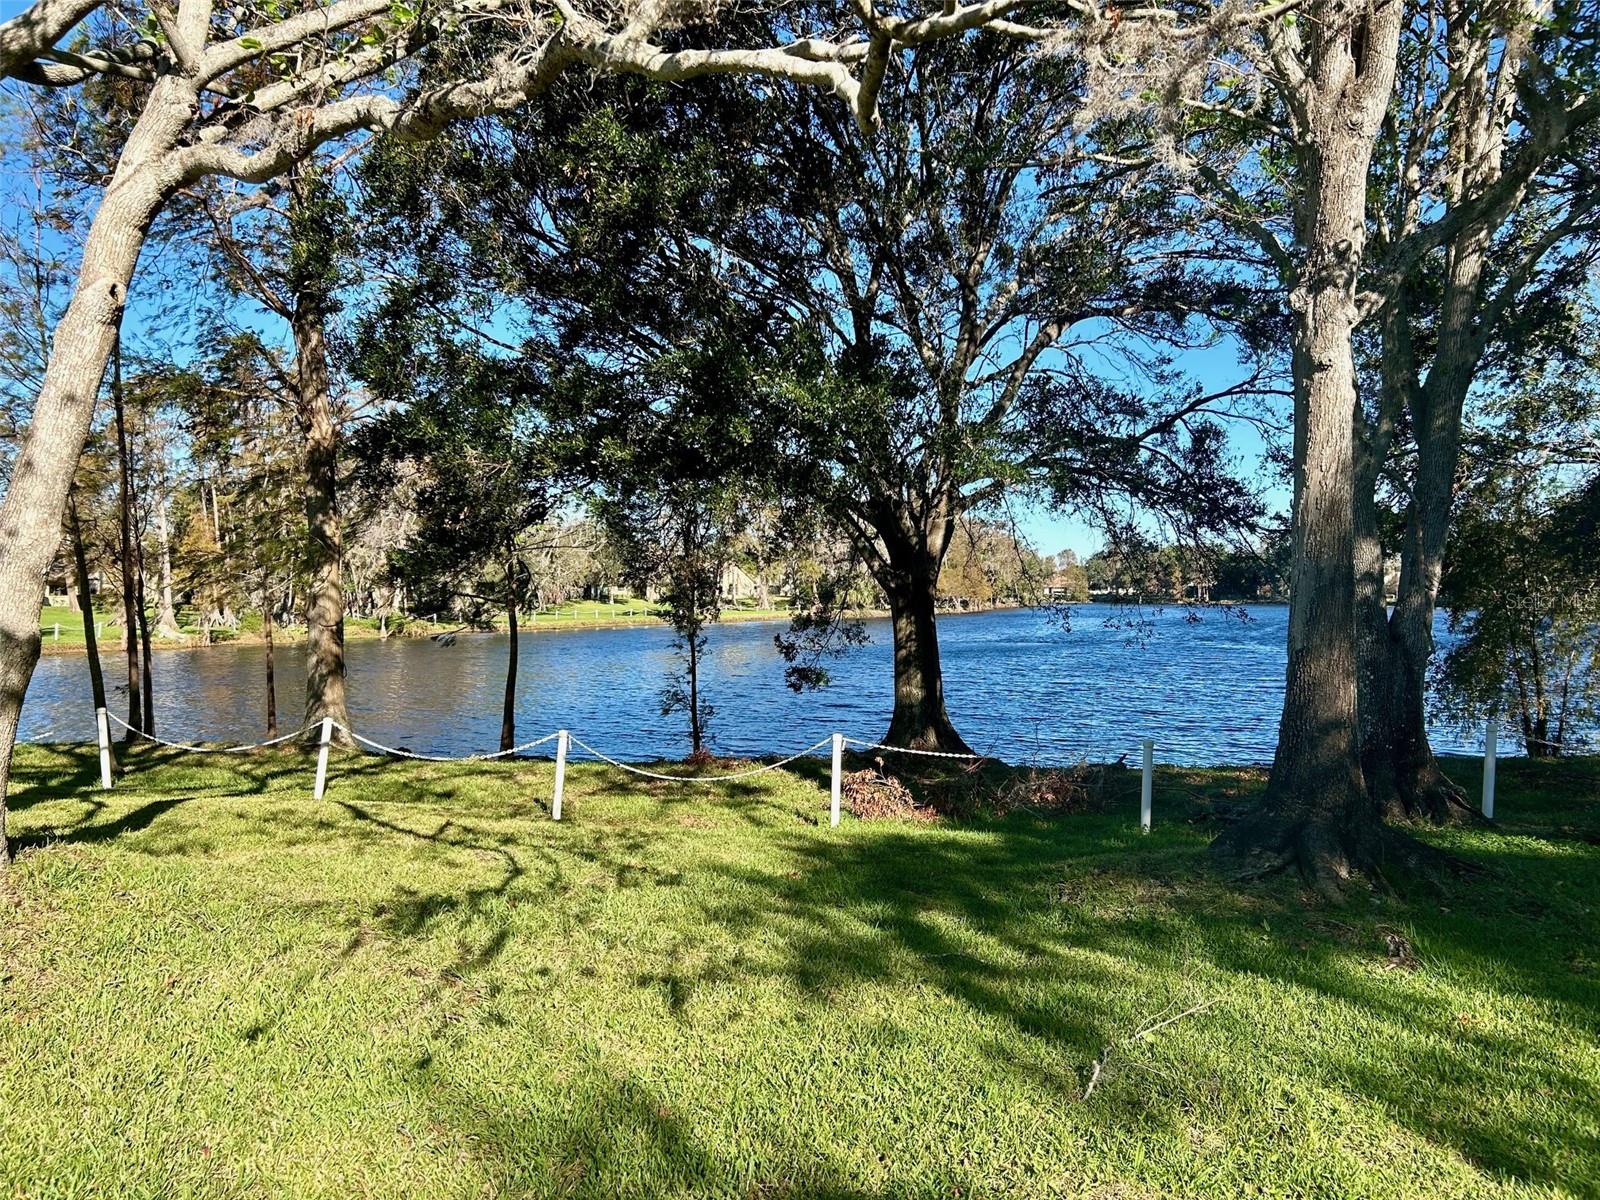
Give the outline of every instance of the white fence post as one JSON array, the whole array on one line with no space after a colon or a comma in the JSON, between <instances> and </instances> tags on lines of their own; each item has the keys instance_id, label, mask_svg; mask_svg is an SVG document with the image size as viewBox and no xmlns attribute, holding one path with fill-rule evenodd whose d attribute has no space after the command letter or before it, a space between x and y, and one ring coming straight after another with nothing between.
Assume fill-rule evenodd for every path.
<instances>
[{"instance_id":1,"label":"white fence post","mask_svg":"<svg viewBox=\"0 0 1600 1200\"><path fill-rule=\"evenodd\" d=\"M835 732L832 736L832 760L830 814L830 827L837 827L840 822L842 775L843 734Z\"/></svg>"},{"instance_id":2,"label":"white fence post","mask_svg":"<svg viewBox=\"0 0 1600 1200\"><path fill-rule=\"evenodd\" d=\"M60 634L60 623L56 622L54 625L53 641L59 642Z\"/></svg>"},{"instance_id":3,"label":"white fence post","mask_svg":"<svg viewBox=\"0 0 1600 1200\"><path fill-rule=\"evenodd\" d=\"M1482 801L1482 813L1485 818L1492 819L1494 814L1494 802L1498 719L1497 714L1490 717L1486 725L1483 770Z\"/></svg>"},{"instance_id":4,"label":"white fence post","mask_svg":"<svg viewBox=\"0 0 1600 1200\"><path fill-rule=\"evenodd\" d=\"M1142 770L1140 816L1141 832L1148 834L1152 827L1153 757L1154 743L1153 739L1147 738L1142 741Z\"/></svg>"},{"instance_id":5,"label":"white fence post","mask_svg":"<svg viewBox=\"0 0 1600 1200\"><path fill-rule=\"evenodd\" d=\"M569 739L568 731L564 729L558 731L554 784L551 809L552 819L557 821L561 820L564 789L564 779Z\"/></svg>"},{"instance_id":6,"label":"white fence post","mask_svg":"<svg viewBox=\"0 0 1600 1200\"><path fill-rule=\"evenodd\" d=\"M109 790L113 787L112 776L112 757L107 710L100 706L96 711L96 717L98 737L101 784L103 790Z\"/></svg>"},{"instance_id":7,"label":"white fence post","mask_svg":"<svg viewBox=\"0 0 1600 1200\"><path fill-rule=\"evenodd\" d=\"M313 797L316 801L324 798L329 752L333 723L333 718L325 715L322 720L321 735Z\"/></svg>"}]
</instances>

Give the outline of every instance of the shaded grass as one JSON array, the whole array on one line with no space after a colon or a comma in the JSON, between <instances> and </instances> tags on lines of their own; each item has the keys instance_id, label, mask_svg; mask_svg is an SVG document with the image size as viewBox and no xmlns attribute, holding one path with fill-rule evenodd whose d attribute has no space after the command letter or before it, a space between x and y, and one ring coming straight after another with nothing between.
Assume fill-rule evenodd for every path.
<instances>
[{"instance_id":1,"label":"shaded grass","mask_svg":"<svg viewBox=\"0 0 1600 1200\"><path fill-rule=\"evenodd\" d=\"M1100 813L934 825L846 824L830 831L821 764L706 790L645 783L587 763L569 770L563 823L548 820L549 763L398 765L345 756L322 803L309 800L311 761L293 752L227 760L141 751L114 793L96 792L92 755L32 746L17 753L13 824L26 849L7 885L11 911L0 929L0 1177L27 1195L540 1196L1460 1196L1600 1194L1600 803L1600 764L1501 761L1500 826L1427 834L1490 872L1454 890L1317 908L1290 883L1240 892L1207 874L1204 851L1219 811L1260 787L1253 771L1168 771L1159 775L1154 834L1137 834L1134 774ZM1390 933L1414 949L1416 969L1390 964ZM1137 1030L1208 1003L1144 1039Z\"/></svg>"}]
</instances>

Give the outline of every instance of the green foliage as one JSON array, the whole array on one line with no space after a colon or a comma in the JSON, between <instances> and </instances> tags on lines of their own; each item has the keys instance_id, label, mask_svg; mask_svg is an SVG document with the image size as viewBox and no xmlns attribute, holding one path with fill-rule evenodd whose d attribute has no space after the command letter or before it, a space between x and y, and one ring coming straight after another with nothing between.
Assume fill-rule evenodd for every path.
<instances>
[{"instance_id":1,"label":"green foliage","mask_svg":"<svg viewBox=\"0 0 1600 1200\"><path fill-rule=\"evenodd\" d=\"M1595 513L1600 510L1600 477L1573 494L1556 495L1526 478L1498 476L1483 481L1459 503L1441 594L1458 640L1447 650L1434 674L1436 710L1465 724L1501 713L1516 728L1529 755L1552 755L1581 750L1600 710L1600 569L1595 556Z\"/></svg>"},{"instance_id":2,"label":"green foliage","mask_svg":"<svg viewBox=\"0 0 1600 1200\"><path fill-rule=\"evenodd\" d=\"M532 544L547 540L546 524L559 497L559 475L541 406L545 381L520 362L489 357L433 328L434 337L420 343L390 337L381 325L367 328L358 365L382 398L398 403L365 429L353 448L369 487L381 493L405 487L416 521L406 541L391 552L389 569L411 588L415 605L449 611L462 602L468 615L482 618L511 604L525 608L538 581L528 559Z\"/></svg>"}]
</instances>

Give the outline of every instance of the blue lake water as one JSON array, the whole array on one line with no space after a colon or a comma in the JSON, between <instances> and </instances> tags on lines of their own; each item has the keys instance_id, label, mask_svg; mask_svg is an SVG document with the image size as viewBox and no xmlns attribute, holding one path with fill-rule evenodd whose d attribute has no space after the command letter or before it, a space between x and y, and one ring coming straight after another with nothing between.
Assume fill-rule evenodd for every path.
<instances>
[{"instance_id":1,"label":"blue lake water","mask_svg":"<svg viewBox=\"0 0 1600 1200\"><path fill-rule=\"evenodd\" d=\"M1019 763L1136 756L1141 738L1155 738L1158 761L1191 764L1266 762L1272 754L1285 672L1286 607L1253 606L1244 619L1211 609L1194 622L1180 609L1142 610L1138 629L1127 628L1130 613L1105 606L1078 606L1067 623L1049 611L1011 610L942 618L939 626L951 718L974 748ZM677 663L666 627L530 634L520 641L518 741L564 727L609 756L632 760L680 757L688 750L684 718L660 714L660 693ZM771 623L731 623L712 627L702 687L715 712L710 723L712 747L724 754L790 754L837 731L868 740L882 736L892 707L892 640L887 621L868 622L872 642L829 664L834 682L821 691L797 695L785 687ZM357 731L380 742L432 754L460 754L497 748L507 644L505 636L471 635L448 645L426 640L353 641L348 648L349 700ZM256 645L157 652L154 667L158 735L181 741L256 741L264 736L263 650ZM41 660L23 710L21 736L27 740L93 740L93 718L85 658L62 654ZM299 647L278 647L277 693L283 729L297 723L305 687ZM1476 753L1482 737L1440 728L1436 746ZM120 695L111 710L126 712Z\"/></svg>"}]
</instances>

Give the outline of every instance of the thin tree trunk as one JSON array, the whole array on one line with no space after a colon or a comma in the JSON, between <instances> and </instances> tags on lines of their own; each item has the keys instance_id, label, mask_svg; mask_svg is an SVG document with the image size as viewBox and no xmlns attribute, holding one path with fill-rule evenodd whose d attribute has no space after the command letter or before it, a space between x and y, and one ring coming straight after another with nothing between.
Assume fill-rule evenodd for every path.
<instances>
[{"instance_id":1,"label":"thin tree trunk","mask_svg":"<svg viewBox=\"0 0 1600 1200\"><path fill-rule=\"evenodd\" d=\"M267 739L277 737L277 711L275 691L273 603L270 593L270 582L262 588L265 599L263 606L263 634L265 647L266 707Z\"/></svg>"},{"instance_id":2,"label":"thin tree trunk","mask_svg":"<svg viewBox=\"0 0 1600 1200\"><path fill-rule=\"evenodd\" d=\"M104 680L98 650L95 617L90 589L86 554L75 497L73 492L68 498L68 515L80 612L84 623L84 632L93 703L96 710L105 708L107 704Z\"/></svg>"},{"instance_id":3,"label":"thin tree trunk","mask_svg":"<svg viewBox=\"0 0 1600 1200\"><path fill-rule=\"evenodd\" d=\"M175 608L171 557L170 532L167 516L168 497L164 493L159 495L156 507L156 527L159 549L160 589L160 609L158 615L158 630L163 637L177 637L179 632Z\"/></svg>"},{"instance_id":4,"label":"thin tree trunk","mask_svg":"<svg viewBox=\"0 0 1600 1200\"><path fill-rule=\"evenodd\" d=\"M143 732L149 736L155 733L151 642L149 621L145 598L142 538L136 530L135 547L136 583L136 609L141 651L141 687L143 699Z\"/></svg>"},{"instance_id":5,"label":"thin tree trunk","mask_svg":"<svg viewBox=\"0 0 1600 1200\"><path fill-rule=\"evenodd\" d=\"M515 744L515 716L519 645L518 615L514 575L516 566L513 560L507 562L507 605L509 633L507 673L505 678L503 707L500 737L500 751L510 750Z\"/></svg>"},{"instance_id":6,"label":"thin tree trunk","mask_svg":"<svg viewBox=\"0 0 1600 1200\"><path fill-rule=\"evenodd\" d=\"M689 696L689 709L691 729L691 759L700 760L704 754L704 732L698 695L698 673L701 637L697 632L687 639Z\"/></svg>"},{"instance_id":7,"label":"thin tree trunk","mask_svg":"<svg viewBox=\"0 0 1600 1200\"><path fill-rule=\"evenodd\" d=\"M123 605L124 641L128 703L127 729L124 736L126 742L133 743L144 726L135 558L134 549L132 479L123 388L120 334L119 327L112 353L112 394L117 437L119 472L119 552Z\"/></svg>"}]
</instances>

